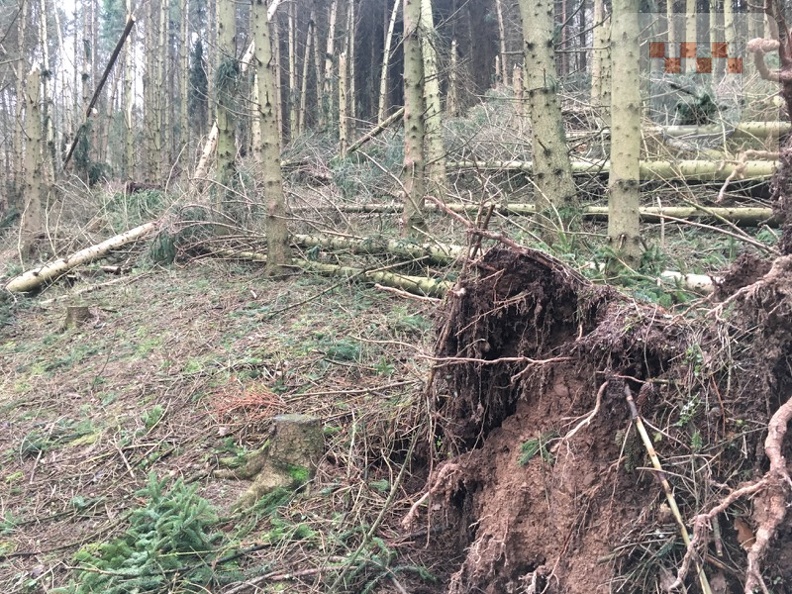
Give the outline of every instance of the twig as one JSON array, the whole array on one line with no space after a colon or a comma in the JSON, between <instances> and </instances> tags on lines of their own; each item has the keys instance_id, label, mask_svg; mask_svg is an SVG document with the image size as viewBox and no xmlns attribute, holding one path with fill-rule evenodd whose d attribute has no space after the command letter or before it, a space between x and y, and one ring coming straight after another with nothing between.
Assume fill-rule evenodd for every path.
<instances>
[{"instance_id":1,"label":"twig","mask_svg":"<svg viewBox=\"0 0 792 594\"><path fill-rule=\"evenodd\" d=\"M672 490L647 431L638 412L629 387L625 383L624 393L630 409L631 417L640 435L648 454L657 473L657 477L661 483L671 510L674 516L684 543L688 547L691 541L687 528L681 515ZM697 571L703 594L712 594L709 583L700 561L696 559Z\"/></svg>"},{"instance_id":2,"label":"twig","mask_svg":"<svg viewBox=\"0 0 792 594\"><path fill-rule=\"evenodd\" d=\"M405 456L405 461L393 483L389 494L380 512L365 535L359 546L349 558L327 592L336 592L338 587L341 583L349 570L350 567L354 565L357 559L365 548L384 519L386 514L400 487L410 459L418 438L419 433L415 432L412 440Z\"/></svg>"}]
</instances>

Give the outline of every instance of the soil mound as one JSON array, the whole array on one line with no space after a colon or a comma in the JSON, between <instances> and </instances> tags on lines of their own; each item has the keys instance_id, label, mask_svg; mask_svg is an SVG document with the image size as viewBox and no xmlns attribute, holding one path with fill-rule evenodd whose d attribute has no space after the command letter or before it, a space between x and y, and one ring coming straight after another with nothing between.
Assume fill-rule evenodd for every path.
<instances>
[{"instance_id":1,"label":"soil mound","mask_svg":"<svg viewBox=\"0 0 792 594\"><path fill-rule=\"evenodd\" d=\"M781 259L765 277L717 307L701 322L636 302L607 287L597 287L553 258L534 250L494 249L476 263L474 277L460 282L440 335L435 385L437 437L448 457L429 477L429 490L440 502L429 519L443 518L442 542L451 534L460 558L447 592L636 592L656 591L672 583L687 550L668 504L678 504L685 524L710 509L746 481L757 480L768 467L763 445L767 423L789 392L792 315L792 260ZM714 590L744 588L746 557L745 525L751 535L767 521L740 497L711 519L720 524L716 541L693 540ZM777 522L772 531L778 534L765 564L765 579L792 579L783 541L790 539L790 523ZM633 399L663 463L664 472L655 470L634 427ZM772 489L762 485L753 508L765 505ZM661 485L668 478L672 503ZM695 585L695 569L684 579Z\"/></svg>"}]
</instances>

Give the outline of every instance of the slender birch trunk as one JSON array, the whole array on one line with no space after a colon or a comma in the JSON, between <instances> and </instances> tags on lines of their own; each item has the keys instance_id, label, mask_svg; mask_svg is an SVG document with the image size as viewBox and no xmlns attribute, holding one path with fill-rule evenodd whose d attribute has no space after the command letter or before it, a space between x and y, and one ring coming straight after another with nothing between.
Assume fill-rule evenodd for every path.
<instances>
[{"instance_id":1,"label":"slender birch trunk","mask_svg":"<svg viewBox=\"0 0 792 594\"><path fill-rule=\"evenodd\" d=\"M509 72L506 45L506 35L503 14L502 0L495 0L495 5L498 23L499 41L499 51L500 49L499 60L500 72L496 73L499 77L502 84L505 86L509 86Z\"/></svg>"},{"instance_id":2,"label":"slender birch trunk","mask_svg":"<svg viewBox=\"0 0 792 594\"><path fill-rule=\"evenodd\" d=\"M315 89L315 110L316 116L313 124L322 127L322 108L323 104L322 93L323 86L322 73L322 68L323 64L321 60L318 27L314 19L313 35L314 69Z\"/></svg>"},{"instance_id":3,"label":"slender birch trunk","mask_svg":"<svg viewBox=\"0 0 792 594\"><path fill-rule=\"evenodd\" d=\"M269 22L265 0L253 0L253 37L255 45L254 59L258 84L259 99L257 106L260 122L262 140L254 149L259 154L266 198L266 215L265 222L268 248L266 270L268 274L281 274L290 260L288 230L286 220L286 210L280 161L280 135L275 111L278 105L274 63L270 37Z\"/></svg>"},{"instance_id":4,"label":"slender birch trunk","mask_svg":"<svg viewBox=\"0 0 792 594\"><path fill-rule=\"evenodd\" d=\"M145 59L145 72L143 80L144 90L144 131L145 145L144 149L145 169L145 176L147 181L154 181L156 178L158 161L157 142L156 136L159 125L158 119L160 99L156 90L157 51L149 51L144 53ZM145 44L147 48L156 47L157 41L157 30L156 26L157 16L156 4L153 0L149 0L146 22Z\"/></svg>"},{"instance_id":5,"label":"slender birch trunk","mask_svg":"<svg viewBox=\"0 0 792 594\"><path fill-rule=\"evenodd\" d=\"M297 80L297 52L296 47L297 33L296 35L297 27L296 2L292 1L289 7L288 16L288 51L289 73L289 99L288 103L289 117L289 138L293 140L297 136L298 124L298 94L299 92Z\"/></svg>"},{"instance_id":6,"label":"slender birch trunk","mask_svg":"<svg viewBox=\"0 0 792 594\"><path fill-rule=\"evenodd\" d=\"M610 71L610 52L611 20L610 15L605 12L604 0L594 0L593 7L594 33L594 48L592 62L591 103L600 120L600 126L606 128L609 124L609 115L611 90Z\"/></svg>"},{"instance_id":7,"label":"slender birch trunk","mask_svg":"<svg viewBox=\"0 0 792 594\"><path fill-rule=\"evenodd\" d=\"M157 125L155 132L155 146L158 152L158 178L161 182L167 179L171 163L170 144L172 129L171 119L172 93L168 92L166 81L167 73L166 63L169 53L167 41L168 23L168 0L160 0L159 10L158 51L156 74L156 85L158 96L158 112L156 117Z\"/></svg>"},{"instance_id":8,"label":"slender birch trunk","mask_svg":"<svg viewBox=\"0 0 792 594\"><path fill-rule=\"evenodd\" d=\"M325 129L332 116L333 110L333 64L334 52L335 30L337 15L337 4L338 0L332 0L329 10L329 21L326 48L324 67L322 93L320 103L320 127Z\"/></svg>"},{"instance_id":9,"label":"slender birch trunk","mask_svg":"<svg viewBox=\"0 0 792 594\"><path fill-rule=\"evenodd\" d=\"M640 51L639 40L638 0L613 0L612 81L613 86L611 140L611 169L609 177L609 206L608 239L613 250L627 265L634 267L639 265L642 251L639 214L640 190L641 115L642 111L639 70Z\"/></svg>"},{"instance_id":10,"label":"slender birch trunk","mask_svg":"<svg viewBox=\"0 0 792 594\"><path fill-rule=\"evenodd\" d=\"M26 79L28 72L27 50L25 45L28 17L28 4L27 0L22 0L19 12L17 25L18 47L18 60L15 65L16 103L16 113L12 146L14 157L14 187L18 205L24 203L23 186L25 182L25 175L18 173L24 171L25 127L23 118L26 101Z\"/></svg>"},{"instance_id":11,"label":"slender birch trunk","mask_svg":"<svg viewBox=\"0 0 792 594\"><path fill-rule=\"evenodd\" d=\"M135 144L133 118L134 108L133 85L135 77L134 34L134 28L130 33L129 39L124 49L124 98L125 108L124 112L125 132L124 144L125 148L125 175L127 180L132 180L136 177L135 164ZM126 0L127 20L133 13L133 0Z\"/></svg>"},{"instance_id":12,"label":"slender birch trunk","mask_svg":"<svg viewBox=\"0 0 792 594\"><path fill-rule=\"evenodd\" d=\"M345 158L347 154L348 138L348 121L347 112L348 108L347 101L347 83L348 79L347 60L347 56L346 52L342 52L339 56L338 71L339 75L338 80L339 82L338 87L339 101L338 99L339 127L338 133L339 137L339 153L342 158Z\"/></svg>"},{"instance_id":13,"label":"slender birch trunk","mask_svg":"<svg viewBox=\"0 0 792 594\"><path fill-rule=\"evenodd\" d=\"M190 74L189 59L190 52L192 45L190 37L189 18L189 0L181 0L181 18L180 31L179 35L181 40L180 46L180 71L179 76L180 94L181 100L179 114L179 125L180 133L179 144L186 149L186 154L190 155L190 127L188 106L189 104L189 78ZM185 180L189 175L189 167L191 160L187 158L184 170Z\"/></svg>"},{"instance_id":14,"label":"slender birch trunk","mask_svg":"<svg viewBox=\"0 0 792 594\"><path fill-rule=\"evenodd\" d=\"M44 183L42 177L42 148L41 144L42 134L40 103L40 71L38 67L34 67L27 78L25 88L25 151L23 175L24 183L24 197L25 207L22 215L20 244L22 257L25 261L32 256L37 236L43 232Z\"/></svg>"},{"instance_id":15,"label":"slender birch trunk","mask_svg":"<svg viewBox=\"0 0 792 594\"><path fill-rule=\"evenodd\" d=\"M224 187L231 187L234 183L236 172L235 120L233 107L237 82L236 43L235 0L217 0L218 50L218 61L216 70L215 93L216 91L218 136L217 141L217 167L216 176L219 183ZM221 186L219 194L223 194Z\"/></svg>"},{"instance_id":16,"label":"slender birch trunk","mask_svg":"<svg viewBox=\"0 0 792 594\"><path fill-rule=\"evenodd\" d=\"M382 123L387 118L388 102L389 93L388 92L388 73L393 35L397 16L402 0L394 0L394 4L392 9L384 42L383 57L380 79L378 110L378 123Z\"/></svg>"},{"instance_id":17,"label":"slender birch trunk","mask_svg":"<svg viewBox=\"0 0 792 594\"><path fill-rule=\"evenodd\" d=\"M277 127L280 134L280 141L281 145L285 145L286 141L285 127L283 124L283 100L282 71L280 33L280 25L276 16L274 19L270 21L271 26L274 70L273 70L275 89L276 87L275 104L275 108Z\"/></svg>"},{"instance_id":18,"label":"slender birch trunk","mask_svg":"<svg viewBox=\"0 0 792 594\"><path fill-rule=\"evenodd\" d=\"M417 236L426 230L425 214L424 145L425 130L423 117L424 113L423 66L420 25L421 13L421 0L403 0L404 30L404 87L405 105L404 116L405 144L403 170L404 198L403 235Z\"/></svg>"},{"instance_id":19,"label":"slender birch trunk","mask_svg":"<svg viewBox=\"0 0 792 594\"><path fill-rule=\"evenodd\" d=\"M298 118L297 124L298 134L302 135L305 131L306 127L305 116L306 116L309 66L311 57L315 26L315 10L312 9L309 19L306 35L306 44L303 61Z\"/></svg>"},{"instance_id":20,"label":"slender birch trunk","mask_svg":"<svg viewBox=\"0 0 792 594\"><path fill-rule=\"evenodd\" d=\"M354 123L357 117L356 98L357 97L355 63L356 16L355 5L356 0L349 0L347 15L347 29L346 42L347 64L347 112L348 118L347 129L354 128Z\"/></svg>"},{"instance_id":21,"label":"slender birch trunk","mask_svg":"<svg viewBox=\"0 0 792 594\"><path fill-rule=\"evenodd\" d=\"M439 195L446 182L445 154L443 139L440 92L436 50L438 39L434 26L431 0L421 0L421 16L420 20L421 46L423 61L423 75L425 110L424 122L425 126L425 144L426 174L432 194Z\"/></svg>"},{"instance_id":22,"label":"slender birch trunk","mask_svg":"<svg viewBox=\"0 0 792 594\"><path fill-rule=\"evenodd\" d=\"M456 117L459 112L458 85L458 43L456 38L453 38L451 43L450 60L447 97L446 98L446 111L450 117Z\"/></svg>"},{"instance_id":23,"label":"slender birch trunk","mask_svg":"<svg viewBox=\"0 0 792 594\"><path fill-rule=\"evenodd\" d=\"M695 52L697 41L697 23L696 0L686 0L685 13L685 30L684 49L682 54L685 64L684 72L692 74L696 72L696 65Z\"/></svg>"},{"instance_id":24,"label":"slender birch trunk","mask_svg":"<svg viewBox=\"0 0 792 594\"><path fill-rule=\"evenodd\" d=\"M53 114L53 106L51 89L53 78L50 62L48 42L49 38L47 20L48 11L47 0L41 0L40 5L41 12L40 25L40 36L42 52L41 99L41 112L43 124L43 142L44 152L42 156L42 171L47 185L54 183L54 178L56 159L55 141L52 118Z\"/></svg>"}]
</instances>

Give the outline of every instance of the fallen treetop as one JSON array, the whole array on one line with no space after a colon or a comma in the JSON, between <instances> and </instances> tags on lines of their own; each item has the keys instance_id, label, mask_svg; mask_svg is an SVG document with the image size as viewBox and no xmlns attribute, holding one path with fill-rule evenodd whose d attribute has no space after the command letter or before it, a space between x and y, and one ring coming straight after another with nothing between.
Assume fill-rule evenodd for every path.
<instances>
[{"instance_id":1,"label":"fallen treetop","mask_svg":"<svg viewBox=\"0 0 792 594\"><path fill-rule=\"evenodd\" d=\"M159 227L159 222L155 221L140 226L106 240L102 242L79 251L69 256L52 261L38 268L32 269L13 279L6 285L6 289L12 292L30 292L45 283L56 279L76 266L90 262L121 246L146 237L154 233Z\"/></svg>"}]
</instances>

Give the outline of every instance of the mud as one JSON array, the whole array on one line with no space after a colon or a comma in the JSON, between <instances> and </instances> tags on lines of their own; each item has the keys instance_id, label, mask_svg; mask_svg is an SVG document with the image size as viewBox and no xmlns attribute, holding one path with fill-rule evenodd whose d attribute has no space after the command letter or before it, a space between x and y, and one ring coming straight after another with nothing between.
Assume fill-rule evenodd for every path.
<instances>
[{"instance_id":1,"label":"mud","mask_svg":"<svg viewBox=\"0 0 792 594\"><path fill-rule=\"evenodd\" d=\"M449 302L437 350L439 368L435 382L436 438L446 457L428 479L435 500L428 520L441 529L435 540L451 547L461 561L451 569L446 592L527 592L566 593L661 591L673 579L685 549L660 484L632 422L626 394L632 395L653 437L685 521L717 504L732 488L761 476L767 465L762 447L767 419L792 389L792 258L780 258L769 272L735 298L696 318L671 315L661 308L635 302L606 287L594 286L559 262L539 252L501 248L488 252ZM716 592L742 590L745 554L735 525L744 522L754 530L757 522L749 502L739 502L720 516L721 539L708 547L714 562L705 565ZM792 582L787 550L792 534L789 518L783 524L766 560L765 579L780 584ZM727 292L752 280L734 276ZM693 571L686 582L698 588Z\"/></svg>"}]
</instances>

